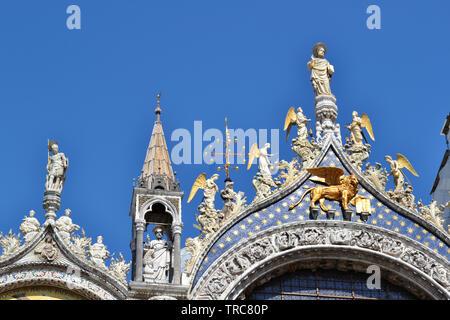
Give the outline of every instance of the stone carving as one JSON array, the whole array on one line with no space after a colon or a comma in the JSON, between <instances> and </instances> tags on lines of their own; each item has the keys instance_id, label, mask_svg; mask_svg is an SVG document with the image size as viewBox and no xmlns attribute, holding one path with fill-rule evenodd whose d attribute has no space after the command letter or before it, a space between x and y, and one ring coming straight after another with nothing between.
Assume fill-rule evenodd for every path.
<instances>
[{"instance_id":1,"label":"stone carving","mask_svg":"<svg viewBox=\"0 0 450 320\"><path fill-rule=\"evenodd\" d=\"M111 262L109 267L109 271L111 275L120 281L127 286L127 282L126 277L129 272L131 264L131 262L127 263L125 261L122 254L120 252L119 254L119 258L115 259L114 257L111 258Z\"/></svg>"},{"instance_id":2,"label":"stone carving","mask_svg":"<svg viewBox=\"0 0 450 320\"><path fill-rule=\"evenodd\" d=\"M87 261L86 256L88 248L90 248L92 239L90 238L86 238L85 233L85 232L82 228L81 232L81 236L77 235L71 234L71 238L72 242L69 242L69 246L73 253L83 260Z\"/></svg>"},{"instance_id":3,"label":"stone carving","mask_svg":"<svg viewBox=\"0 0 450 320\"><path fill-rule=\"evenodd\" d=\"M2 233L0 233L0 246L3 248L1 258L7 258L11 256L17 252L21 246L22 242L20 238L20 234L16 235L12 233L12 230L9 230L9 233L5 236L4 237Z\"/></svg>"},{"instance_id":4,"label":"stone carving","mask_svg":"<svg viewBox=\"0 0 450 320\"><path fill-rule=\"evenodd\" d=\"M300 158L302 162L303 167L309 167L310 164L314 159L318 153L320 148L313 138L311 142L308 140L308 136L307 123L311 120L304 116L302 109L300 107L297 109L297 113L295 113L295 108L291 107L288 112L285 121L284 131L288 130L287 131L287 139L288 139L290 130L293 125L297 125L297 137L292 140L292 149ZM312 130L311 133L312 136Z\"/></svg>"},{"instance_id":5,"label":"stone carving","mask_svg":"<svg viewBox=\"0 0 450 320\"><path fill-rule=\"evenodd\" d=\"M377 190L384 192L385 190L385 186L387 182L388 178L388 173L385 168L384 169L380 163L376 163L376 166L372 166L368 162L365 167L365 170L362 172L365 177L374 185Z\"/></svg>"},{"instance_id":6,"label":"stone carving","mask_svg":"<svg viewBox=\"0 0 450 320\"><path fill-rule=\"evenodd\" d=\"M222 294L229 288L229 284L233 282L245 272L250 272L255 264L280 252L299 246L322 245L339 245L354 246L384 253L393 257L398 258L432 277L436 281L449 290L450 286L450 270L430 257L419 251L408 246L399 239L371 230L365 230L343 229L337 226L330 227L303 227L293 230L282 230L272 233L271 238L257 238L251 240L238 253L232 254L214 262L218 267L216 271L205 274L205 281L197 294L194 288L194 296L201 297L208 297L214 299L219 299L223 298Z\"/></svg>"},{"instance_id":7,"label":"stone carving","mask_svg":"<svg viewBox=\"0 0 450 320\"><path fill-rule=\"evenodd\" d=\"M29 218L25 216L22 223L19 228L19 230L23 233L24 237L25 244L31 241L39 232L41 228L40 229L40 224L38 220L33 216L35 216L35 212L34 210L30 210L29 214Z\"/></svg>"},{"instance_id":8,"label":"stone carving","mask_svg":"<svg viewBox=\"0 0 450 320\"><path fill-rule=\"evenodd\" d=\"M44 239L36 248L34 252L34 253L38 255L42 258L50 262L55 260L58 256L59 252L59 250L54 239L49 235L47 235Z\"/></svg>"},{"instance_id":9,"label":"stone carving","mask_svg":"<svg viewBox=\"0 0 450 320\"><path fill-rule=\"evenodd\" d=\"M65 215L61 217L56 221L55 225L61 237L65 242L69 242L71 237L72 232L76 231L81 227L77 225L72 223L72 219L70 218L71 212L70 208L65 210Z\"/></svg>"},{"instance_id":10,"label":"stone carving","mask_svg":"<svg viewBox=\"0 0 450 320\"><path fill-rule=\"evenodd\" d=\"M242 211L245 207L246 199L243 192L236 193L233 189L233 182L229 179L225 181L225 189L221 190L220 195L224 202L224 206L222 210L223 218L222 223L226 221L235 214Z\"/></svg>"},{"instance_id":11,"label":"stone carving","mask_svg":"<svg viewBox=\"0 0 450 320\"><path fill-rule=\"evenodd\" d=\"M256 195L252 203L253 204L254 204L268 197L273 194L273 192L272 188L276 189L280 184L279 182L275 182L272 178L272 176L264 175L263 175L259 170L254 177L252 181L252 184L255 190Z\"/></svg>"},{"instance_id":12,"label":"stone carving","mask_svg":"<svg viewBox=\"0 0 450 320\"><path fill-rule=\"evenodd\" d=\"M212 211L208 210L206 205L203 201L197 208L199 215L195 216L196 220L199 224L198 230L199 228L205 237L209 237L213 233L218 230L219 227L224 216L222 212Z\"/></svg>"},{"instance_id":13,"label":"stone carving","mask_svg":"<svg viewBox=\"0 0 450 320\"><path fill-rule=\"evenodd\" d=\"M444 229L443 226L444 219L441 216L444 211L445 211L445 207L449 205L450 201L448 202L444 205L442 204L438 206L437 201L433 200L431 201L430 205L426 206L423 205L422 200L418 200L418 206L419 212L426 220L432 223L442 229Z\"/></svg>"},{"instance_id":14,"label":"stone carving","mask_svg":"<svg viewBox=\"0 0 450 320\"><path fill-rule=\"evenodd\" d=\"M146 282L154 282L163 283L167 282L168 271L170 264L170 253L168 243L162 238L163 234L163 230L161 226L157 226L152 229L157 240L150 240L149 234L147 237L147 241L144 247L144 270L143 275Z\"/></svg>"},{"instance_id":15,"label":"stone carving","mask_svg":"<svg viewBox=\"0 0 450 320\"><path fill-rule=\"evenodd\" d=\"M412 192L413 192L413 187L407 183L403 184L406 186L404 190L395 191L389 190L386 193L391 199L400 205L406 208L415 212L417 212L417 206L415 202L415 197Z\"/></svg>"},{"instance_id":16,"label":"stone carving","mask_svg":"<svg viewBox=\"0 0 450 320\"><path fill-rule=\"evenodd\" d=\"M276 184L279 185L282 190L294 182L299 176L301 171L300 166L297 159L294 158L291 162L288 162L284 160L281 160L277 168L281 171L280 172L279 176L275 179Z\"/></svg>"},{"instance_id":17,"label":"stone carving","mask_svg":"<svg viewBox=\"0 0 450 320\"><path fill-rule=\"evenodd\" d=\"M190 259L186 261L185 266L185 273L190 274L192 270L192 268L201 249L203 247L204 239L200 238L200 236L193 238L187 238L185 243L186 249L190 254Z\"/></svg>"},{"instance_id":18,"label":"stone carving","mask_svg":"<svg viewBox=\"0 0 450 320\"><path fill-rule=\"evenodd\" d=\"M363 114L361 118L359 117L357 112L353 110L352 117L352 123L348 126L345 127L350 130L350 139L346 138L346 143L344 146L345 150L349 153L348 156L351 163L360 170L362 169L362 163L368 159L370 152L371 145L367 143L367 141L362 130L363 127L367 129L370 137L374 140L372 128L370 121L367 115ZM366 144L363 143L363 137L365 141L366 139Z\"/></svg>"},{"instance_id":19,"label":"stone carving","mask_svg":"<svg viewBox=\"0 0 450 320\"><path fill-rule=\"evenodd\" d=\"M65 174L68 167L68 158L65 157L64 153L60 153L58 145L56 141L52 141L48 144L49 156L48 154L47 174L45 187L45 191L55 191L61 194L65 180ZM51 151L54 154L49 155Z\"/></svg>"},{"instance_id":20,"label":"stone carving","mask_svg":"<svg viewBox=\"0 0 450 320\"><path fill-rule=\"evenodd\" d=\"M400 193L404 190L403 188L405 185L405 177L401 169L404 168L408 169L413 175L418 176L418 175L406 157L400 154L397 154L397 160L393 160L389 155L385 156L385 160L390 164L390 172L388 176L393 176L394 180L395 189L394 190L395 193Z\"/></svg>"},{"instance_id":21,"label":"stone carving","mask_svg":"<svg viewBox=\"0 0 450 320\"><path fill-rule=\"evenodd\" d=\"M108 268L106 268L104 260L110 256L110 254L106 247L103 243L103 239L102 235L97 237L97 242L92 245L89 245L89 249L87 253L90 258L90 262L95 266L101 269L105 270Z\"/></svg>"},{"instance_id":22,"label":"stone carving","mask_svg":"<svg viewBox=\"0 0 450 320\"><path fill-rule=\"evenodd\" d=\"M311 82L316 96L323 95L333 95L330 88L330 83L331 77L334 73L334 67L324 58L327 49L325 45L321 43L317 43L313 48L313 54L310 60L307 65L307 69L311 71Z\"/></svg>"}]
</instances>

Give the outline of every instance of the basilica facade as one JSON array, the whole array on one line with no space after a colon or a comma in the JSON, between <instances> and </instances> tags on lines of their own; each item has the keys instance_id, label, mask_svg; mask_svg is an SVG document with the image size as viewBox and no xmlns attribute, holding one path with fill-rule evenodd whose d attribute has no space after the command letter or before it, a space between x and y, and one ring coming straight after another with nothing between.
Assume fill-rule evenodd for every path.
<instances>
[{"instance_id":1,"label":"basilica facade","mask_svg":"<svg viewBox=\"0 0 450 320\"><path fill-rule=\"evenodd\" d=\"M230 165L227 159L224 168L227 174L224 190L220 190L215 182L219 176L199 173L187 197L189 203L197 192L203 195L196 214L198 235L181 243L183 228L182 208L185 195L174 175L163 129L159 96L155 111L156 118L140 177L134 184L130 210L132 261L126 262L120 253L117 258L112 258L101 238L91 239L72 220L70 210L59 212L66 171L70 169L69 162L55 141L48 142L49 156L43 204L46 215L41 225L33 210L23 221L18 232L2 233L0 239L0 299L9 299L176 300L258 300L275 299L288 300L317 299L350 300L393 299L422 299L445 300L450 299L450 237L442 215L449 203L433 202L427 205L415 200L412 186L405 179L405 169L417 176L412 164L401 154L386 156L387 168L369 163L371 144L375 139L369 115L353 112L352 122L343 126L336 122L338 114L337 98L332 92L331 78L335 68L325 57L327 49L323 43L317 43L307 67L311 72L311 82L315 95L315 121L308 119L301 108L287 109L284 129L290 138L293 160L280 160L276 177L270 155L270 145L259 146L255 143L250 149L248 165L257 164L257 171L252 181L256 197L249 203L243 194L234 190L234 184L228 173ZM393 179L394 189L386 191L386 182ZM341 133L349 129L350 137L343 141ZM226 128L227 141L231 139Z\"/></svg>"}]
</instances>

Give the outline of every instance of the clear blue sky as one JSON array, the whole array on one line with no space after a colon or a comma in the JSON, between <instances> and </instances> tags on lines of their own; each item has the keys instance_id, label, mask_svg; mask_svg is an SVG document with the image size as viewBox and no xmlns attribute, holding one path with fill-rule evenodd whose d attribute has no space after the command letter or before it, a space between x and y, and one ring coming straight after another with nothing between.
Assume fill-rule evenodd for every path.
<instances>
[{"instance_id":1,"label":"clear blue sky","mask_svg":"<svg viewBox=\"0 0 450 320\"><path fill-rule=\"evenodd\" d=\"M161 90L162 121L170 150L176 144L170 140L171 132L179 127L192 131L194 120L202 120L204 128L223 128L226 115L231 128L281 129L287 110L293 105L302 107L307 116L314 119L314 96L306 67L313 45L320 41L328 45L327 59L336 67L331 86L337 98L342 135L349 135L344 126L350 123L352 110L367 113L372 120L376 140L369 160L387 165L383 156L402 153L410 160L420 177L408 176L414 185L416 199L430 200L429 194L446 147L440 132L449 109L450 44L448 40L450 1L374 1L351 0L329 1L225 1L197 0L183 1L123 0L111 1L101 0L41 1L3 0L0 5L0 107L0 142L2 146L0 161L0 229L4 234L11 228L17 233L20 222L30 209L36 210L40 222L45 221L42 205L47 157L47 138L56 139L70 160L59 216L66 207L72 209L72 218L94 239L101 233L110 252L123 252L127 260L132 259L129 248L131 222L128 216L132 191L132 179L140 174L154 121L155 96ZM201 194L187 206L186 200L195 177L202 172L214 174L216 165L178 165L174 167L185 193L183 206L184 238L199 234L192 226ZM250 181L257 168L248 171L243 167L232 175L236 188L246 192L250 201L255 197ZM81 7L82 29L69 31L66 27L66 8L73 3ZM368 30L366 9L372 3L381 7L381 30ZM294 155L282 132L280 139L280 157L290 161ZM218 186L223 187L223 175Z\"/></svg>"}]
</instances>

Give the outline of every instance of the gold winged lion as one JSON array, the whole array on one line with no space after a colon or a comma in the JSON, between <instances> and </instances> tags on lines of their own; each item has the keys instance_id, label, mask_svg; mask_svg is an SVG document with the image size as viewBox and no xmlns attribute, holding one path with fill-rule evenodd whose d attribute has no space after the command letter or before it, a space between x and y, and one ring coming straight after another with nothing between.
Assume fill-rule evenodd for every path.
<instances>
[{"instance_id":1,"label":"gold winged lion","mask_svg":"<svg viewBox=\"0 0 450 320\"><path fill-rule=\"evenodd\" d=\"M319 199L321 209L325 212L329 210L324 206L325 199L331 200L340 201L344 210L348 210L348 204L356 195L358 191L358 179L353 175L345 175L342 168L334 167L317 167L313 168L307 168L306 170L317 177L310 178L310 180L327 184L329 186L319 186L313 187L305 191L305 192L297 203L290 205L289 210L294 209L299 204L300 204L307 193L311 192L311 207L316 207L316 203Z\"/></svg>"}]
</instances>

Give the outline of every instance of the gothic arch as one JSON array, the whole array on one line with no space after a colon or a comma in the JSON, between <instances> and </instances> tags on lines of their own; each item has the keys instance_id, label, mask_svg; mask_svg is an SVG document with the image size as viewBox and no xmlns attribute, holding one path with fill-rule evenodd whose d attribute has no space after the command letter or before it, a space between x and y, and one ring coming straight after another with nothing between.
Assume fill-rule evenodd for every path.
<instances>
[{"instance_id":1,"label":"gothic arch","mask_svg":"<svg viewBox=\"0 0 450 320\"><path fill-rule=\"evenodd\" d=\"M139 209L135 218L136 221L145 221L145 216L147 212L151 211L153 206L156 204L160 204L164 206L165 212L169 213L172 219L172 224L180 224L181 222L179 213L175 206L169 201L165 198L161 197L154 197L154 198L147 200Z\"/></svg>"}]
</instances>

